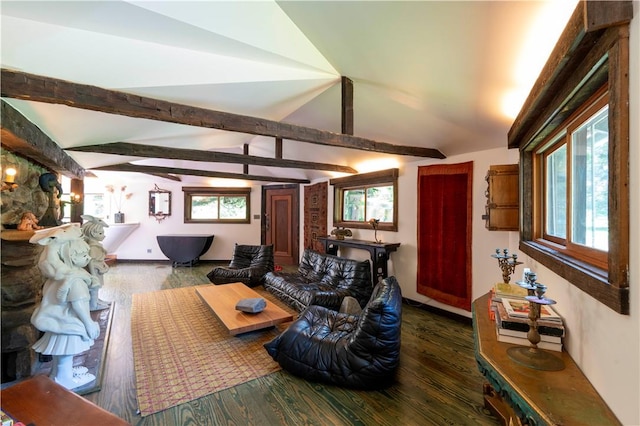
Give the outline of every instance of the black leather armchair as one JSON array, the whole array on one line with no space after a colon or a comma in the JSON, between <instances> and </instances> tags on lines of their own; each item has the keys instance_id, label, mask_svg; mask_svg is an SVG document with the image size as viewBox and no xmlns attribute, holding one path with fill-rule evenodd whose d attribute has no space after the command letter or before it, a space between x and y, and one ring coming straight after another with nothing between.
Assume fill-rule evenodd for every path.
<instances>
[{"instance_id":1,"label":"black leather armchair","mask_svg":"<svg viewBox=\"0 0 640 426\"><path fill-rule=\"evenodd\" d=\"M396 278L392 276L385 279L376 285L369 301L360 315L351 315L332 310L316 305L311 305L282 333L272 341L264 345L268 353L286 370L298 376L308 379L352 388L373 389L385 387L393 382L399 361L401 338L401 324L402 294Z\"/></svg>"},{"instance_id":2,"label":"black leather armchair","mask_svg":"<svg viewBox=\"0 0 640 426\"><path fill-rule=\"evenodd\" d=\"M237 282L241 282L251 287L262 285L265 274L274 270L274 258L272 245L241 245L235 244L234 251L232 259L229 265L214 268L207 276L210 281L215 284L223 284Z\"/></svg>"}]
</instances>

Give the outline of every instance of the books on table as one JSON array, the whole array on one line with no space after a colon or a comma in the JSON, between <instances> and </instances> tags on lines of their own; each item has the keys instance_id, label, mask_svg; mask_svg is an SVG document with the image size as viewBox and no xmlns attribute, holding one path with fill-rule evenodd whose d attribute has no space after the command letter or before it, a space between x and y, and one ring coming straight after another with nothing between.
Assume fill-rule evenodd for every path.
<instances>
[{"instance_id":1,"label":"books on table","mask_svg":"<svg viewBox=\"0 0 640 426\"><path fill-rule=\"evenodd\" d=\"M501 301L506 310L509 317L515 317L528 318L530 307L530 302L526 300L512 299L503 297ZM540 305L540 320L545 321L550 321L562 323L562 319L561 318L550 305Z\"/></svg>"},{"instance_id":2,"label":"books on table","mask_svg":"<svg viewBox=\"0 0 640 426\"><path fill-rule=\"evenodd\" d=\"M497 333L497 340L500 342L515 344L523 346L532 346L528 339L524 338L516 337ZM562 350L562 343L555 343L542 340L537 344L537 348L561 352Z\"/></svg>"},{"instance_id":3,"label":"books on table","mask_svg":"<svg viewBox=\"0 0 640 426\"><path fill-rule=\"evenodd\" d=\"M500 300L504 297L514 299L524 299L528 295L528 291L524 288L517 284L514 284L501 282L495 284L493 288L493 295L494 299Z\"/></svg>"},{"instance_id":4,"label":"books on table","mask_svg":"<svg viewBox=\"0 0 640 426\"><path fill-rule=\"evenodd\" d=\"M527 340L527 336L528 332L508 329L497 327L498 334L505 336L509 336ZM561 344L562 342L562 336L554 336L546 334L540 334L539 332L541 341L552 343L556 343Z\"/></svg>"},{"instance_id":5,"label":"books on table","mask_svg":"<svg viewBox=\"0 0 640 426\"><path fill-rule=\"evenodd\" d=\"M502 328L525 332L529 330L528 318L519 316L511 317L508 315L507 311L502 302L495 302L493 308L495 312L495 320L497 325ZM540 334L544 334L562 337L564 336L564 326L562 322L554 321L547 321L543 319L538 320L538 330Z\"/></svg>"},{"instance_id":6,"label":"books on table","mask_svg":"<svg viewBox=\"0 0 640 426\"><path fill-rule=\"evenodd\" d=\"M527 333L529 330L529 322L528 318L529 310L529 301L522 299L515 299L504 297L499 299L495 298L491 303L491 307L494 313L497 341L525 346L532 346L527 337ZM542 349L562 352L562 337L564 337L564 326L561 317L548 305L541 305L541 318L537 321L540 340L537 346Z\"/></svg>"},{"instance_id":7,"label":"books on table","mask_svg":"<svg viewBox=\"0 0 640 426\"><path fill-rule=\"evenodd\" d=\"M499 302L504 297L523 300L528 295L528 291L522 287L516 284L500 282L495 284L490 291L491 295L489 299L489 316L491 320L495 320L495 315L494 311L492 307L493 302L497 301Z\"/></svg>"}]
</instances>

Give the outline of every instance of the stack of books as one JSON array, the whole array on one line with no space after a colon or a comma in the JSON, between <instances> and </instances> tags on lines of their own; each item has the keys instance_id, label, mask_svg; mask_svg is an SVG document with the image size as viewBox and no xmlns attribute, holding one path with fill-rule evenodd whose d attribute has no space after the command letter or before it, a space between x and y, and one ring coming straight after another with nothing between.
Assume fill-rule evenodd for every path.
<instances>
[{"instance_id":1,"label":"stack of books","mask_svg":"<svg viewBox=\"0 0 640 426\"><path fill-rule=\"evenodd\" d=\"M494 286L490 309L496 325L497 341L527 346L532 345L527 338L527 333L529 329L528 319L530 303L524 298L528 291L514 284L500 284ZM538 330L541 340L538 344L538 348L562 352L562 340L565 331L562 319L550 305L541 305L541 314L538 323Z\"/></svg>"}]
</instances>

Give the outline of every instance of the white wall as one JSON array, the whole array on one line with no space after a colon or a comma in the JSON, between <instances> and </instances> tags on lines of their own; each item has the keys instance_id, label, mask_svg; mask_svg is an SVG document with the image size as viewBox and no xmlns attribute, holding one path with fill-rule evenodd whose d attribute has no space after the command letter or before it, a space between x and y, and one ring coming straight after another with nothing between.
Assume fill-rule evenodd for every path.
<instances>
[{"instance_id":1,"label":"white wall","mask_svg":"<svg viewBox=\"0 0 640 426\"><path fill-rule=\"evenodd\" d=\"M137 173L97 172L98 178L86 178L84 193L105 193L105 185L114 185L116 197L120 193L119 188L123 185L127 186L125 193L132 193L131 198L122 202L122 211L125 215L125 223L140 223L135 231L116 249L118 259L139 260L168 260L161 251L156 240L156 235L169 234L207 234L211 233L215 235L212 247L200 259L207 260L231 260L234 244L260 244L260 219L254 219L253 215L260 215L261 203L261 185L253 186L251 194L251 224L184 224L184 199L183 186L208 186L203 182L178 182ZM159 222L153 217L148 216L148 195L156 183L160 188L172 191L172 215ZM105 220L111 224L113 210ZM109 202L105 203L108 211ZM150 249L151 253L146 252Z\"/></svg>"}]
</instances>

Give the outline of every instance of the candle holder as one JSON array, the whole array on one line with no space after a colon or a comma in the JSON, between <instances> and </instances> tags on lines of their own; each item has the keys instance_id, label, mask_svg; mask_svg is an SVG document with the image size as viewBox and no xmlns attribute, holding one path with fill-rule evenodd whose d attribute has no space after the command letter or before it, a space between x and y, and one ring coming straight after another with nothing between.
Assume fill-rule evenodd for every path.
<instances>
[{"instance_id":1,"label":"candle holder","mask_svg":"<svg viewBox=\"0 0 640 426\"><path fill-rule=\"evenodd\" d=\"M517 255L515 254L509 256L508 249L504 248L502 255L499 248L495 250L495 254L491 255L493 257L497 259L499 266L502 271L503 282L508 284L510 281L510 275L515 271L515 267L523 263L517 261Z\"/></svg>"},{"instance_id":2,"label":"candle holder","mask_svg":"<svg viewBox=\"0 0 640 426\"><path fill-rule=\"evenodd\" d=\"M382 243L382 240L379 240L377 236L377 232L380 220L380 219L371 218L369 221L369 223L372 227L374 230L374 239L376 243Z\"/></svg>"},{"instance_id":3,"label":"candle holder","mask_svg":"<svg viewBox=\"0 0 640 426\"><path fill-rule=\"evenodd\" d=\"M529 330L527 334L527 338L530 343L530 347L512 347L507 350L508 356L514 361L519 364L533 369L545 371L559 371L565 368L562 359L548 352L538 348L537 345L541 340L538 328L538 321L541 316L541 305L551 305L556 303L554 300L544 297L547 287L534 281L538 278L534 274L530 273L527 278L527 282L518 282L518 284L527 289L529 294L525 298L529 303L529 312L528 316Z\"/></svg>"},{"instance_id":4,"label":"candle holder","mask_svg":"<svg viewBox=\"0 0 640 426\"><path fill-rule=\"evenodd\" d=\"M536 272L525 272L524 281L516 281L516 284L523 288L527 290L527 296L531 296L535 295L537 276Z\"/></svg>"}]
</instances>

